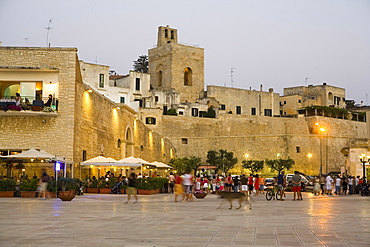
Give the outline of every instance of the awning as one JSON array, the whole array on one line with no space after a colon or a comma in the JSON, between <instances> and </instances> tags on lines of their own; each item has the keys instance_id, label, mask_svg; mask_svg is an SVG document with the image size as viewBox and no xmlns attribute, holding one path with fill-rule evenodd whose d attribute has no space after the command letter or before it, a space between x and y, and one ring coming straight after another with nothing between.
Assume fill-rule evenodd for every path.
<instances>
[{"instance_id":1,"label":"awning","mask_svg":"<svg viewBox=\"0 0 370 247\"><path fill-rule=\"evenodd\" d=\"M83 162L81 162L81 165L90 165L101 166L105 166L116 165L116 160L112 158L107 158L103 156L97 156L97 157L87 160Z\"/></svg>"},{"instance_id":2,"label":"awning","mask_svg":"<svg viewBox=\"0 0 370 247\"><path fill-rule=\"evenodd\" d=\"M158 168L172 168L170 169L174 168L170 166L161 162L156 161L151 163L156 166Z\"/></svg>"}]
</instances>

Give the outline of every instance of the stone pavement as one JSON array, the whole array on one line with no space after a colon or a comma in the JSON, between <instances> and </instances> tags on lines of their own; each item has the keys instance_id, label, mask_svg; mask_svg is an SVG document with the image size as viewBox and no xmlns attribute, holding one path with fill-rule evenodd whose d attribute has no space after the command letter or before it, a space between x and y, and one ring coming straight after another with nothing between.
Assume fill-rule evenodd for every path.
<instances>
[{"instance_id":1,"label":"stone pavement","mask_svg":"<svg viewBox=\"0 0 370 247\"><path fill-rule=\"evenodd\" d=\"M304 193L304 201L292 201L292 193L287 193L286 201L266 201L264 195L252 196L254 201L252 211L245 206L240 209L229 210L227 203L217 210L221 199L214 195L209 195L204 199L186 203L173 202L173 194L141 195L138 204L123 204L127 195L88 194L77 196L72 202L63 202L59 199L44 200L20 198L0 198L0 246L87 246L157 246L263 246L370 246L370 197L362 197L358 195L346 196L314 196L309 193Z\"/></svg>"}]
</instances>

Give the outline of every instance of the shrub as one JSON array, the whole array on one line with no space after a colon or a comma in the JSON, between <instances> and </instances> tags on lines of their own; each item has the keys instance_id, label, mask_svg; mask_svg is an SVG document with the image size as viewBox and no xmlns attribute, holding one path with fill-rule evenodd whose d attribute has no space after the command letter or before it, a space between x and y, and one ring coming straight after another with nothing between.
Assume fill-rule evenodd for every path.
<instances>
[{"instance_id":1,"label":"shrub","mask_svg":"<svg viewBox=\"0 0 370 247\"><path fill-rule=\"evenodd\" d=\"M1 179L0 182L0 191L15 191L16 185L16 180L12 179Z\"/></svg>"},{"instance_id":2,"label":"shrub","mask_svg":"<svg viewBox=\"0 0 370 247\"><path fill-rule=\"evenodd\" d=\"M36 179L31 179L29 180L24 180L21 182L20 189L22 191L36 191L38 184L38 180Z\"/></svg>"}]
</instances>

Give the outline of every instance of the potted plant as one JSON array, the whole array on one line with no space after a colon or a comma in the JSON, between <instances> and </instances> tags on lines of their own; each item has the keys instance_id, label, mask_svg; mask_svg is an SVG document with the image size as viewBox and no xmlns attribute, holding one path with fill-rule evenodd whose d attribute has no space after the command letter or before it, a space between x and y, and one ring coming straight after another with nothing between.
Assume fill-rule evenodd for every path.
<instances>
[{"instance_id":1,"label":"potted plant","mask_svg":"<svg viewBox=\"0 0 370 247\"><path fill-rule=\"evenodd\" d=\"M14 197L14 193L16 188L16 181L13 179L0 179L0 197Z\"/></svg>"},{"instance_id":2,"label":"potted plant","mask_svg":"<svg viewBox=\"0 0 370 247\"><path fill-rule=\"evenodd\" d=\"M50 180L48 184L47 189L49 192L51 198L57 198L57 184L56 180Z\"/></svg>"},{"instance_id":3,"label":"potted plant","mask_svg":"<svg viewBox=\"0 0 370 247\"><path fill-rule=\"evenodd\" d=\"M36 179L31 179L29 180L23 180L20 185L21 195L22 198L35 198L36 196L36 192L38 185L39 181Z\"/></svg>"},{"instance_id":4,"label":"potted plant","mask_svg":"<svg viewBox=\"0 0 370 247\"><path fill-rule=\"evenodd\" d=\"M108 181L104 180L100 180L100 182L98 186L99 188L99 193L104 194L110 194L111 190L109 187L109 185Z\"/></svg>"},{"instance_id":5,"label":"potted plant","mask_svg":"<svg viewBox=\"0 0 370 247\"><path fill-rule=\"evenodd\" d=\"M98 189L99 184L99 180L95 179L94 178L91 182L91 187L87 188L87 193L99 193L99 187Z\"/></svg>"},{"instance_id":6,"label":"potted plant","mask_svg":"<svg viewBox=\"0 0 370 247\"><path fill-rule=\"evenodd\" d=\"M198 191L194 191L193 195L198 199L204 199L207 195L207 193L205 191L201 190L196 190Z\"/></svg>"},{"instance_id":7,"label":"potted plant","mask_svg":"<svg viewBox=\"0 0 370 247\"><path fill-rule=\"evenodd\" d=\"M77 185L78 179L66 178L59 178L57 183L58 193L58 197L63 201L70 201L75 197L77 188L78 187Z\"/></svg>"}]
</instances>

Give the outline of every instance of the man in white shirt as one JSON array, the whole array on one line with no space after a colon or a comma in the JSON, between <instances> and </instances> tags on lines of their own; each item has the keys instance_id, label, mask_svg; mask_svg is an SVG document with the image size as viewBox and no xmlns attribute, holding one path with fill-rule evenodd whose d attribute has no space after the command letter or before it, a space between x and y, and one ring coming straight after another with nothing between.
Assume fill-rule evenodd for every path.
<instances>
[{"instance_id":1,"label":"man in white shirt","mask_svg":"<svg viewBox=\"0 0 370 247\"><path fill-rule=\"evenodd\" d=\"M334 181L328 174L326 177L326 194L328 195L332 195L332 185Z\"/></svg>"}]
</instances>

